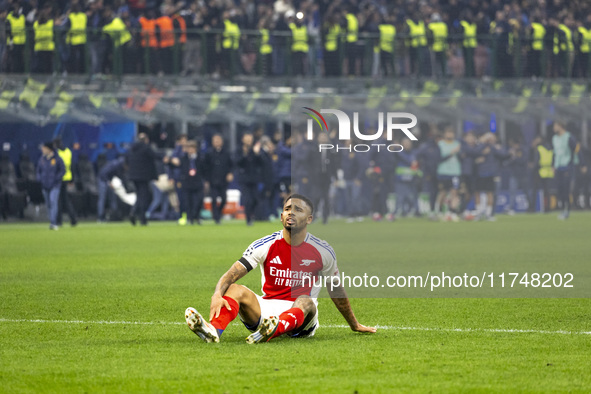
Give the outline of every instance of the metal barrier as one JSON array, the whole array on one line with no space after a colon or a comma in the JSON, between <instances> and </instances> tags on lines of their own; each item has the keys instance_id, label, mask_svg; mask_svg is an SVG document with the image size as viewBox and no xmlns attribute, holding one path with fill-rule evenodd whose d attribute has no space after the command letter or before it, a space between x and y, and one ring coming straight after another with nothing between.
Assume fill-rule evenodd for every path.
<instances>
[{"instance_id":1,"label":"metal barrier","mask_svg":"<svg viewBox=\"0 0 591 394\"><path fill-rule=\"evenodd\" d=\"M261 50L263 43L261 32L250 30L241 31L237 49L225 48L222 30L187 30L187 43L180 43L181 31L174 31L175 41L171 48L142 46L143 33L139 30L131 31L132 39L123 45L113 45L121 37L115 33L106 34L101 30L86 30L87 41L83 49L83 59L72 60L73 49L65 42L66 32L56 30L54 36L55 48L51 68L53 73L70 72L76 68L71 64L75 61L82 62L83 73L90 74L104 73L119 76L126 74L155 74L184 75L189 73L230 78L241 75L282 76L327 76L329 67L334 68L335 75L382 76L378 46L380 39L378 34L360 33L355 44L347 46L345 33L338 35L337 55L327 56L321 37L317 32L308 34L309 51L298 55L292 51L292 34L288 31L269 31L270 53L264 54ZM488 76L497 78L516 77L575 77L584 78L591 77L591 54L575 51L555 50L553 41L546 40L544 49L534 56L529 37L516 37L506 40L497 35L478 35L478 48L470 53L479 59L477 77ZM467 75L459 71L464 67L463 35L448 35L443 57L438 58L431 48L431 39L426 47L412 47L408 35L402 33L396 35L393 46L392 61L393 77L417 76L424 77L459 77ZM24 73L37 73L41 56L34 49L34 32L28 28L24 52ZM11 57L19 54L8 44L2 70L11 73ZM539 75L534 75L532 62L539 62ZM437 71L438 62L448 69L446 74ZM449 72L448 63L456 64L456 70ZM349 69L352 64L356 68L353 72Z\"/></svg>"}]
</instances>

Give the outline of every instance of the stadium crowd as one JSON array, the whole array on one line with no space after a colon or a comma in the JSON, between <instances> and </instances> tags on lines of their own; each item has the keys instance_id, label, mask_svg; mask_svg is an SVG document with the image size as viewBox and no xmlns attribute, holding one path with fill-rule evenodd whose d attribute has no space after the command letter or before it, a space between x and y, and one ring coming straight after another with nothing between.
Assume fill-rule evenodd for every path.
<instances>
[{"instance_id":1,"label":"stadium crowd","mask_svg":"<svg viewBox=\"0 0 591 394\"><path fill-rule=\"evenodd\" d=\"M4 0L0 6L0 71L12 73L47 73L60 72L101 74L180 73L184 75L195 73L226 77L239 74L340 76L345 75L421 76L570 77L590 77L591 31L591 3L584 0L425 0L421 1L339 0L198 0L194 1L150 0Z\"/></svg>"},{"instance_id":2,"label":"stadium crowd","mask_svg":"<svg viewBox=\"0 0 591 394\"><path fill-rule=\"evenodd\" d=\"M507 146L500 145L494 133L466 132L459 141L451 126L431 124L427 136L416 145L409 139L397 141L403 148L402 152L392 153L385 150L359 153L350 148L357 142L352 140L338 151L318 151L318 143L331 143L328 133L321 133L316 141L309 141L296 134L282 137L279 132L270 137L261 131L243 133L238 151L230 152L221 133L199 142L182 134L177 137L174 149L160 152L154 149L147 134L140 133L136 142L124 152L109 146L93 165L84 154L73 160L72 151L58 141L42 145L42 154L35 168L28 156L22 155L17 171L6 155L0 161L0 210L4 218L9 214L21 215L27 203L42 204L44 196L53 229L60 225L62 212L69 214L72 226L77 223L77 216L97 215L98 221L120 220L128 216L133 223L147 224L148 220L177 220L180 225L201 223L203 213L207 213L217 223L221 223L228 189L240 189L244 218L249 225L256 220L268 220L276 216L284 198L295 191L309 196L318 208L318 218L326 223L331 216L341 216L351 222L370 217L374 220L394 220L398 217L428 215L431 220L495 220L495 208L500 189L507 192L506 213L561 210L560 219L568 218L571 205L578 209L590 209L591 175L588 170L591 163L591 154L562 121L555 121L547 137L536 137L528 147L516 136L509 138ZM203 210L205 196L211 196L211 210ZM516 201L519 192L525 201ZM388 202L395 195L395 205Z\"/></svg>"}]
</instances>

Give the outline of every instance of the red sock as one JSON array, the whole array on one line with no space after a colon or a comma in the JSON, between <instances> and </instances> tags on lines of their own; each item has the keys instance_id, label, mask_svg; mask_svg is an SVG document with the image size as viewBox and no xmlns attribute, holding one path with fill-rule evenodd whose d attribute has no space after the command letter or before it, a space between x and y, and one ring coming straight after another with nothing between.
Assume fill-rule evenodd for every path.
<instances>
[{"instance_id":1,"label":"red sock","mask_svg":"<svg viewBox=\"0 0 591 394\"><path fill-rule=\"evenodd\" d=\"M231 310L225 307L221 308L219 316L216 319L215 317L211 320L211 324L217 329L219 336L223 332L230 322L236 318L239 312L239 304L232 298L227 296L223 296L230 306Z\"/></svg>"},{"instance_id":2,"label":"red sock","mask_svg":"<svg viewBox=\"0 0 591 394\"><path fill-rule=\"evenodd\" d=\"M277 329L272 338L274 338L283 334L286 332L292 331L302 326L304 322L305 317L303 311L299 308L295 307L286 311L279 315L279 321Z\"/></svg>"}]
</instances>

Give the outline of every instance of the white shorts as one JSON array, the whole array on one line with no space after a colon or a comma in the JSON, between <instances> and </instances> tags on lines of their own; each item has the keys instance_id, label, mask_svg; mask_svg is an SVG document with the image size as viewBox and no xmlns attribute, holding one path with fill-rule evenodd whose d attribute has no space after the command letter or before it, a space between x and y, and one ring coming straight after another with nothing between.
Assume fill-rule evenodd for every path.
<instances>
[{"instance_id":1,"label":"white shorts","mask_svg":"<svg viewBox=\"0 0 591 394\"><path fill-rule=\"evenodd\" d=\"M279 316L280 314L293 307L293 302L288 300L266 299L256 294L255 295L260 305L261 315L256 327L252 327L243 322L246 328L252 332L256 331L264 318L275 316ZM298 338L313 337L319 325L317 310L315 314L308 324L299 328L296 332L292 332L285 334L291 337Z\"/></svg>"}]
</instances>

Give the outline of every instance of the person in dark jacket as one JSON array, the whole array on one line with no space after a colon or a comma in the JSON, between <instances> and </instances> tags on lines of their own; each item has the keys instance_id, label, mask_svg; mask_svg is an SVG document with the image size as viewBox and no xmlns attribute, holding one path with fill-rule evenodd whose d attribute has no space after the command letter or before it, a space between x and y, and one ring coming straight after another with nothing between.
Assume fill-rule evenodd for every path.
<instances>
[{"instance_id":1,"label":"person in dark jacket","mask_svg":"<svg viewBox=\"0 0 591 394\"><path fill-rule=\"evenodd\" d=\"M437 129L433 128L429 133L428 140L415 150L415 156L418 161L424 176L423 179L423 183L425 188L429 194L430 213L430 217L432 220L436 219L435 208L438 192L437 168L441 160L441 153L438 144L440 137Z\"/></svg>"},{"instance_id":2,"label":"person in dark jacket","mask_svg":"<svg viewBox=\"0 0 591 394\"><path fill-rule=\"evenodd\" d=\"M50 223L50 230L58 230L57 219L58 213L59 195L63 177L65 173L65 167L63 161L55 152L52 142L47 142L41 147L42 155L38 161L37 170L37 179L41 184L43 193L47 206Z\"/></svg>"},{"instance_id":3,"label":"person in dark jacket","mask_svg":"<svg viewBox=\"0 0 591 394\"><path fill-rule=\"evenodd\" d=\"M494 212L494 206L496 187L496 183L495 178L499 176L501 161L507 159L511 156L504 148L497 144L496 137L493 133L485 133L480 139L480 144L475 152L476 156L475 162L477 170L477 177L475 185L476 191L475 197L478 213L477 217L491 221L495 221ZM480 193L486 193L486 207L481 206Z\"/></svg>"},{"instance_id":4,"label":"person in dark jacket","mask_svg":"<svg viewBox=\"0 0 591 394\"><path fill-rule=\"evenodd\" d=\"M223 210L226 203L228 184L232 182L234 178L232 171L232 159L230 154L224 147L224 142L223 137L219 134L215 134L212 138L212 146L205 156L206 179L209 184L210 195L212 200L212 216L216 224L220 224Z\"/></svg>"},{"instance_id":5,"label":"person in dark jacket","mask_svg":"<svg viewBox=\"0 0 591 394\"><path fill-rule=\"evenodd\" d=\"M388 211L387 202L388 196L391 191L391 188L394 169L396 168L396 156L386 150L383 149L374 151L368 154L370 158L369 167L365 170L371 185L372 196L371 194L371 205L372 219L375 221L381 221ZM387 144L387 140L381 138L375 142L378 144ZM388 220L394 218L388 214Z\"/></svg>"},{"instance_id":6,"label":"person in dark jacket","mask_svg":"<svg viewBox=\"0 0 591 394\"><path fill-rule=\"evenodd\" d=\"M163 156L152 149L149 144L150 142L149 137L144 133L139 133L137 142L132 145L128 154L129 178L134 184L136 189L137 199L132 211L130 218L131 223L135 226L136 216L142 225L147 225L146 212L151 202L150 187L150 181L157 179L156 160L162 160Z\"/></svg>"},{"instance_id":7,"label":"person in dark jacket","mask_svg":"<svg viewBox=\"0 0 591 394\"><path fill-rule=\"evenodd\" d=\"M278 212L274 212L274 202L277 180L274 159L277 160L277 157L275 153L275 146L271 139L267 135L263 135L260 139L261 149L260 154L262 163L259 178L259 187L261 204L259 206L255 214L256 220L269 220L269 218Z\"/></svg>"},{"instance_id":8,"label":"person in dark jacket","mask_svg":"<svg viewBox=\"0 0 591 394\"><path fill-rule=\"evenodd\" d=\"M315 207L320 207L322 201L322 208L321 213L323 225L327 223L331 208L330 193L330 188L332 181L336 178L339 165L339 157L337 153L331 150L323 150L319 152L313 149L308 151L307 161L306 159L307 173L309 174L308 183L309 191L311 199ZM330 143L330 136L326 133L320 133L317 138L318 144L325 144Z\"/></svg>"},{"instance_id":9,"label":"person in dark jacket","mask_svg":"<svg viewBox=\"0 0 591 394\"><path fill-rule=\"evenodd\" d=\"M118 208L118 200L111 186L111 180L115 177L122 179L127 168L125 157L120 157L120 158L110 161L99 170L98 185L97 219L100 223L106 221L105 206L108 200L110 209L110 214L114 215Z\"/></svg>"},{"instance_id":10,"label":"person in dark jacket","mask_svg":"<svg viewBox=\"0 0 591 394\"><path fill-rule=\"evenodd\" d=\"M561 204L563 212L558 216L561 221L569 218L570 210L571 182L575 165L578 161L577 153L578 149L578 145L571 133L566 130L564 120L555 120L553 127L554 134L552 138L553 154L553 161L552 161L558 194L558 199Z\"/></svg>"},{"instance_id":11,"label":"person in dark jacket","mask_svg":"<svg viewBox=\"0 0 591 394\"><path fill-rule=\"evenodd\" d=\"M368 164L363 161L364 155L345 149L339 152L340 157L339 161L343 174L343 179L345 183L345 198L346 214L348 217L347 222L351 223L356 220L363 221L362 181L365 177L365 170ZM352 143L351 139L344 142L346 147L350 147Z\"/></svg>"},{"instance_id":12,"label":"person in dark jacket","mask_svg":"<svg viewBox=\"0 0 591 394\"><path fill-rule=\"evenodd\" d=\"M277 187L281 201L280 206L282 206L284 201L292 192L292 164L291 160L292 154L291 146L292 142L292 137L290 136L285 139L285 142L279 142L276 147L275 152L277 159L275 168L278 181Z\"/></svg>"},{"instance_id":13,"label":"person in dark jacket","mask_svg":"<svg viewBox=\"0 0 591 394\"><path fill-rule=\"evenodd\" d=\"M509 171L509 190L510 194L509 201L509 205L507 211L508 215L513 215L515 212L517 191L524 188L527 174L527 158L522 144L517 140L511 140L510 145L509 152L511 156L504 164Z\"/></svg>"},{"instance_id":14,"label":"person in dark jacket","mask_svg":"<svg viewBox=\"0 0 591 394\"><path fill-rule=\"evenodd\" d=\"M172 162L169 170L169 176L174 182L174 186L177 196L179 203L180 212L187 212L185 205L184 198L181 188L181 182L180 167L175 166ZM174 149L170 157L171 160L175 158L179 160L184 154L184 146L187 142L188 138L186 134L182 134L177 136ZM178 220L178 225L186 225L187 220L186 216L181 216Z\"/></svg>"},{"instance_id":15,"label":"person in dark jacket","mask_svg":"<svg viewBox=\"0 0 591 394\"><path fill-rule=\"evenodd\" d=\"M247 225L253 225L254 217L259 198L258 187L258 183L263 163L260 153L261 145L258 141L255 145L253 134L247 133L242 136L242 145L236 153L236 163L238 175L238 181L240 185L242 204L245 209L246 221Z\"/></svg>"},{"instance_id":16,"label":"person in dark jacket","mask_svg":"<svg viewBox=\"0 0 591 394\"><path fill-rule=\"evenodd\" d=\"M205 178L204 163L202 158L198 156L197 147L197 141L191 140L185 144L184 155L179 159L173 160L172 165L178 165L180 177L181 189L185 203L186 212L182 212L183 217L186 217L188 222L192 225L196 221L200 226L201 222L200 214L202 209L205 189L204 182Z\"/></svg>"},{"instance_id":17,"label":"person in dark jacket","mask_svg":"<svg viewBox=\"0 0 591 394\"><path fill-rule=\"evenodd\" d=\"M397 161L395 175L396 206L395 211L396 215L400 217L405 216L411 212L418 213L418 200L417 179L420 175L419 167L412 146L412 140L405 138L400 142L404 149L396 155Z\"/></svg>"},{"instance_id":18,"label":"person in dark jacket","mask_svg":"<svg viewBox=\"0 0 591 394\"><path fill-rule=\"evenodd\" d=\"M461 206L458 212L463 212L463 216L465 220L473 220L475 216L466 209L474 195L476 175L475 172L476 171L474 162L475 156L478 152L477 142L475 134L471 131L465 133L461 142L461 148L459 153L459 157L461 165L461 177L460 186Z\"/></svg>"}]
</instances>

